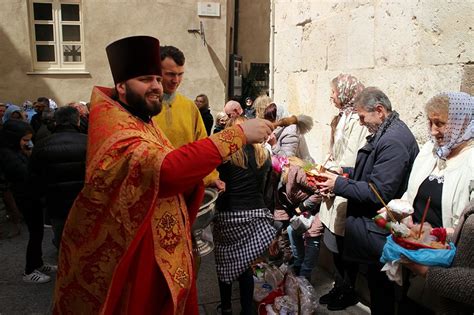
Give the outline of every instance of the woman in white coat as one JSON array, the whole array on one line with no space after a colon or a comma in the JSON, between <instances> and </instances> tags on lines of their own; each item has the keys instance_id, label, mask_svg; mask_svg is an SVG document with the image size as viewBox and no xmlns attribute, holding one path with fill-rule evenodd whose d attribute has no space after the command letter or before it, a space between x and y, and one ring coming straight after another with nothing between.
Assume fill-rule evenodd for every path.
<instances>
[{"instance_id":1,"label":"woman in white coat","mask_svg":"<svg viewBox=\"0 0 474 315\"><path fill-rule=\"evenodd\" d=\"M413 205L414 211L412 218L414 223L420 223L429 197L430 201L425 220L434 227L445 227L449 237L453 234L463 211L474 198L474 99L471 95L461 92L448 92L435 95L425 106L425 110L428 120L428 125L431 138L422 148L414 162L407 189L402 198L409 201ZM412 278L409 274L405 274L403 295L398 307L401 312L407 311L427 314L439 309L439 298L433 290L426 286L425 280L419 277ZM409 261L407 267L413 270L419 265ZM406 222L409 226L412 222Z\"/></svg>"},{"instance_id":2,"label":"woman in white coat","mask_svg":"<svg viewBox=\"0 0 474 315\"><path fill-rule=\"evenodd\" d=\"M364 89L364 85L355 77L349 74L340 74L330 82L332 91L330 99L334 106L339 110L339 114L332 119L331 126L331 139L330 154L331 158L326 165L329 169L337 169L343 166L354 166L358 151L366 142L366 138L369 134L368 129L360 125L358 115L353 107L353 103L358 94ZM319 300L321 304L328 304L328 310L341 310L356 303L357 299L353 289L353 284L356 271L349 270L342 260L342 249L346 214L347 200L339 196L331 198L324 198L321 204L319 215L324 227L324 242L326 246L332 253L335 266L335 284L333 289Z\"/></svg>"},{"instance_id":3,"label":"woman in white coat","mask_svg":"<svg viewBox=\"0 0 474 315\"><path fill-rule=\"evenodd\" d=\"M459 92L440 93L429 100L425 106L425 110L428 118L431 140L424 145L414 163L406 192L402 198L412 203L415 210L413 217L414 222L420 222L428 197L432 197L426 217L426 221L434 227L446 227L448 233L452 233L458 222L462 211L474 197L474 98L467 93Z\"/></svg>"}]
</instances>

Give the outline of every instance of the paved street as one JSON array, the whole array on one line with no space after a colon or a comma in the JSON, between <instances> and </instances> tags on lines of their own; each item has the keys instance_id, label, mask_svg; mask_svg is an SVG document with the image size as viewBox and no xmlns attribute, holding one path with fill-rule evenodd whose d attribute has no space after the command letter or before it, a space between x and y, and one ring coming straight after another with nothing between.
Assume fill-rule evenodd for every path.
<instances>
[{"instance_id":1,"label":"paved street","mask_svg":"<svg viewBox=\"0 0 474 315\"><path fill-rule=\"evenodd\" d=\"M1 263L0 268L0 315L49 314L54 282L43 284L30 284L22 282L22 276L27 240L27 233L26 226L23 226L21 234L11 239L0 240ZM213 255L211 254L202 259L198 280L198 291L200 314L216 314L216 307L219 303L219 295ZM313 283L319 296L325 293L331 288L332 284L327 272L317 269L313 274ZM43 246L45 262L56 263L57 253L51 242L52 234L51 229L46 228ZM369 314L366 307L360 303L344 311L336 312L330 312L323 306L317 307L316 314L332 314L336 315L345 314ZM233 304L234 314L239 314L240 309L238 298L238 286L236 282L233 289Z\"/></svg>"}]
</instances>

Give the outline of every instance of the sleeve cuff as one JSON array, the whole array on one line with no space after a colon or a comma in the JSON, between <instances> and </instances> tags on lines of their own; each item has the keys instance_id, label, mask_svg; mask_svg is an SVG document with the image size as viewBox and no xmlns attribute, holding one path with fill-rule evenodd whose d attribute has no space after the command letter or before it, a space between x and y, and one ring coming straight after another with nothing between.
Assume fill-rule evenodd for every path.
<instances>
[{"instance_id":1,"label":"sleeve cuff","mask_svg":"<svg viewBox=\"0 0 474 315\"><path fill-rule=\"evenodd\" d=\"M334 186L333 192L337 195L340 195L341 193L344 189L348 182L348 178L346 178L343 176L337 176Z\"/></svg>"},{"instance_id":2,"label":"sleeve cuff","mask_svg":"<svg viewBox=\"0 0 474 315\"><path fill-rule=\"evenodd\" d=\"M246 144L246 138L241 127L237 125L225 129L218 133L211 135L209 138L214 144L217 148L222 158L224 158L236 152Z\"/></svg>"}]
</instances>

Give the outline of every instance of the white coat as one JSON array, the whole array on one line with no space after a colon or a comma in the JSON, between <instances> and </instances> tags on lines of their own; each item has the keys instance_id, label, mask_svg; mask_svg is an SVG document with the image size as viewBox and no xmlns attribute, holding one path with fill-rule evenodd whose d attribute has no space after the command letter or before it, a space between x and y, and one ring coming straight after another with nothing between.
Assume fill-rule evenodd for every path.
<instances>
[{"instance_id":1,"label":"white coat","mask_svg":"<svg viewBox=\"0 0 474 315\"><path fill-rule=\"evenodd\" d=\"M472 139L468 146L455 156L446 160L446 167L444 170L444 181L441 198L442 218L443 227L450 228L454 228L458 223L461 214L464 209L474 197L474 142ZM415 160L413 166L410 176L407 190L402 198L413 204L421 184L432 172L436 166L437 158L433 152L434 144L430 141L425 144Z\"/></svg>"},{"instance_id":2,"label":"white coat","mask_svg":"<svg viewBox=\"0 0 474 315\"><path fill-rule=\"evenodd\" d=\"M366 142L366 138L369 134L367 128L360 125L358 114L353 112L346 117L341 118L336 128L334 144L331 152L333 160L332 166L354 167L358 151ZM347 203L347 199L337 196L333 198L325 200L321 203L320 214L320 221L333 233L342 236L344 235L345 224Z\"/></svg>"}]
</instances>

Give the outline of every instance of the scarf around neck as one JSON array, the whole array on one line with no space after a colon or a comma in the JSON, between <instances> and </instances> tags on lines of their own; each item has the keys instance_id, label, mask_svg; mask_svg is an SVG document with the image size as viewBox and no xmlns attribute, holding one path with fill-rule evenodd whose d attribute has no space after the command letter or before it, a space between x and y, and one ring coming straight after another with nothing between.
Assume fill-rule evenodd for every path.
<instances>
[{"instance_id":1,"label":"scarf around neck","mask_svg":"<svg viewBox=\"0 0 474 315\"><path fill-rule=\"evenodd\" d=\"M378 141L392 124L395 120L398 120L399 116L399 115L396 111L392 111L386 119L382 123L374 134L367 137L367 140L375 145Z\"/></svg>"}]
</instances>

